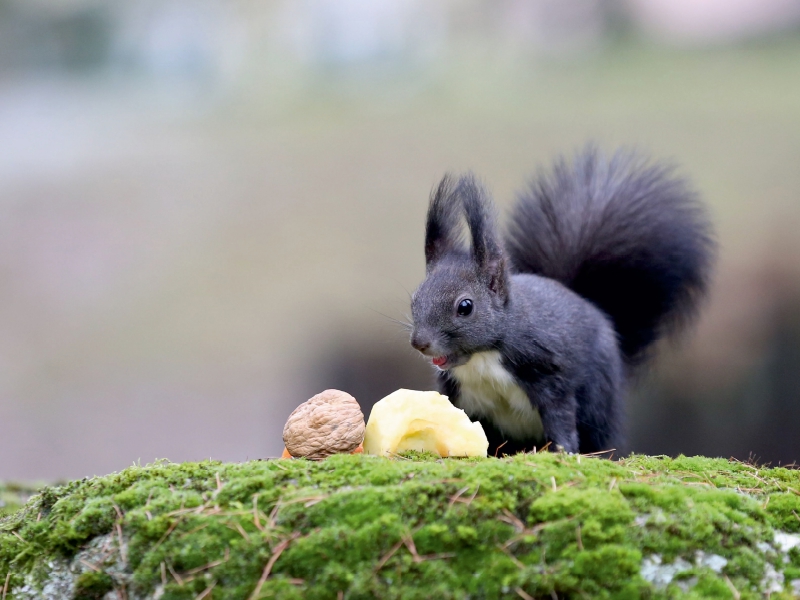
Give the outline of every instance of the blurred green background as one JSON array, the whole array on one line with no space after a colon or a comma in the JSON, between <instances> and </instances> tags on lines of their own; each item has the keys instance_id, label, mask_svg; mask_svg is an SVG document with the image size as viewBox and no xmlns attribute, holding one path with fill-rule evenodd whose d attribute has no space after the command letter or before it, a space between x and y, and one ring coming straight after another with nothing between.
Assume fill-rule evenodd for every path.
<instances>
[{"instance_id":1,"label":"blurred green background","mask_svg":"<svg viewBox=\"0 0 800 600\"><path fill-rule=\"evenodd\" d=\"M605 150L630 144L678 164L710 204L722 248L713 293L696 328L675 344L665 343L654 366L638 383L627 404L631 451L735 456L785 464L800 459L800 37L800 4L786 0L615 0L396 1L392 0L182 1L0 0L0 479L51 480L105 473L154 458L243 460L280 454L282 425L292 408L320 390L334 386L352 392L366 407L398 387L431 388L431 373L394 322L408 311L408 293L423 279L423 221L429 191L445 171L472 169L482 177L503 209L537 168L593 139Z\"/></svg>"}]
</instances>

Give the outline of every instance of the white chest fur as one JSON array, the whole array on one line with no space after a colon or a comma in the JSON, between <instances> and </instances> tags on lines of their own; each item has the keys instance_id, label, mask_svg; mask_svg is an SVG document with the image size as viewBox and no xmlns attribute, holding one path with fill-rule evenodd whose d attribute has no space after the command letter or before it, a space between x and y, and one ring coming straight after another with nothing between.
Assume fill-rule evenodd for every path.
<instances>
[{"instance_id":1,"label":"white chest fur","mask_svg":"<svg viewBox=\"0 0 800 600\"><path fill-rule=\"evenodd\" d=\"M500 352L496 351L475 353L466 364L454 368L450 371L460 385L460 407L473 418L486 417L493 421L500 430L510 437L518 439L529 438L543 438L543 428L539 413L531 404L526 394L516 383L513 376L502 365Z\"/></svg>"}]
</instances>

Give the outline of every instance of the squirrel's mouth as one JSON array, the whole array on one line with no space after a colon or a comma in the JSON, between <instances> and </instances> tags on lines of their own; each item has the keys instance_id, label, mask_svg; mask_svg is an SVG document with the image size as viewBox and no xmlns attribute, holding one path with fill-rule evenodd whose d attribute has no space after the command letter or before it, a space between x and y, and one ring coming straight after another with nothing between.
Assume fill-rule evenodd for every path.
<instances>
[{"instance_id":1,"label":"squirrel's mouth","mask_svg":"<svg viewBox=\"0 0 800 600\"><path fill-rule=\"evenodd\" d=\"M436 366L440 368L444 367L448 361L447 357L445 356L440 356L436 357L432 357L432 363Z\"/></svg>"}]
</instances>

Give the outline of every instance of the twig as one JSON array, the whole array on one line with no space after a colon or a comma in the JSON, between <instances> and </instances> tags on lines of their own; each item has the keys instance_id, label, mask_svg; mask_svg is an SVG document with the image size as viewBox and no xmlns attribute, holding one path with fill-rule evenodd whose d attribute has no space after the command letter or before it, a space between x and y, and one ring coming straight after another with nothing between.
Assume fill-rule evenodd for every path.
<instances>
[{"instance_id":1,"label":"twig","mask_svg":"<svg viewBox=\"0 0 800 600\"><path fill-rule=\"evenodd\" d=\"M268 519L268 526L273 529L276 525L276 518L279 510L282 504L281 498L276 503L271 512Z\"/></svg>"},{"instance_id":2,"label":"twig","mask_svg":"<svg viewBox=\"0 0 800 600\"><path fill-rule=\"evenodd\" d=\"M421 562L429 560L437 560L449 558L453 558L457 556L457 553L440 553L424 555L420 555L420 560L417 562Z\"/></svg>"},{"instance_id":3,"label":"twig","mask_svg":"<svg viewBox=\"0 0 800 600\"><path fill-rule=\"evenodd\" d=\"M217 487L217 492L221 491L223 486L223 485L220 479L219 472L216 472L215 475Z\"/></svg>"},{"instance_id":4,"label":"twig","mask_svg":"<svg viewBox=\"0 0 800 600\"><path fill-rule=\"evenodd\" d=\"M10 570L6 575L5 581L2 592L2 600L6 600L6 597L10 580L11 574Z\"/></svg>"},{"instance_id":5,"label":"twig","mask_svg":"<svg viewBox=\"0 0 800 600\"><path fill-rule=\"evenodd\" d=\"M167 567L170 572L179 586L183 586L184 582L180 575L175 571L171 564L167 563Z\"/></svg>"},{"instance_id":6,"label":"twig","mask_svg":"<svg viewBox=\"0 0 800 600\"><path fill-rule=\"evenodd\" d=\"M525 600L536 600L531 596L525 592L522 588L518 587L514 590L519 596Z\"/></svg>"},{"instance_id":7,"label":"twig","mask_svg":"<svg viewBox=\"0 0 800 600\"><path fill-rule=\"evenodd\" d=\"M81 559L78 561L83 564L83 565L96 572L101 572L101 570L98 566L88 562L88 561Z\"/></svg>"},{"instance_id":8,"label":"twig","mask_svg":"<svg viewBox=\"0 0 800 600\"><path fill-rule=\"evenodd\" d=\"M411 554L415 563L420 563L429 560L434 560L438 559L451 558L457 555L454 553L444 553L425 555L420 555L417 550L411 533L410 533L401 540L404 543Z\"/></svg>"},{"instance_id":9,"label":"twig","mask_svg":"<svg viewBox=\"0 0 800 600\"><path fill-rule=\"evenodd\" d=\"M218 582L214 581L213 583L202 592L198 595L196 596L195 600L201 600L210 594Z\"/></svg>"},{"instance_id":10,"label":"twig","mask_svg":"<svg viewBox=\"0 0 800 600\"><path fill-rule=\"evenodd\" d=\"M393 459L405 460L406 461L411 461L412 459L403 456L398 453L389 453L388 456Z\"/></svg>"},{"instance_id":11,"label":"twig","mask_svg":"<svg viewBox=\"0 0 800 600\"><path fill-rule=\"evenodd\" d=\"M166 569L166 565L162 560L160 567L161 573L162 585L165 586L167 585Z\"/></svg>"},{"instance_id":12,"label":"twig","mask_svg":"<svg viewBox=\"0 0 800 600\"><path fill-rule=\"evenodd\" d=\"M224 558L207 564L203 566L192 569L183 573L183 576L190 576L212 568L221 565L229 560L229 550L227 547Z\"/></svg>"},{"instance_id":13,"label":"twig","mask_svg":"<svg viewBox=\"0 0 800 600\"><path fill-rule=\"evenodd\" d=\"M456 494L450 498L450 500L448 504L448 508L452 508L455 503L460 499L461 495L467 491L470 486L465 486L456 492Z\"/></svg>"},{"instance_id":14,"label":"twig","mask_svg":"<svg viewBox=\"0 0 800 600\"><path fill-rule=\"evenodd\" d=\"M300 532L296 532L278 544L270 557L257 584L255 589L249 598L249 600L256 600L261 592L261 589L268 578L274 565L277 561L283 551L287 548L290 543L300 535Z\"/></svg>"},{"instance_id":15,"label":"twig","mask_svg":"<svg viewBox=\"0 0 800 600\"><path fill-rule=\"evenodd\" d=\"M516 535L505 542L501 547L504 551L516 543L525 536L530 535L536 535L541 531L550 526L559 523L565 523L573 520L581 516L583 514L583 510L581 513L553 521L539 523L530 528L525 528ZM502 517L498 517L498 519L508 522L510 522Z\"/></svg>"},{"instance_id":16,"label":"twig","mask_svg":"<svg viewBox=\"0 0 800 600\"><path fill-rule=\"evenodd\" d=\"M466 503L469 507L476 497L480 488L480 484L478 484L475 491L470 497L468 501Z\"/></svg>"},{"instance_id":17,"label":"twig","mask_svg":"<svg viewBox=\"0 0 800 600\"><path fill-rule=\"evenodd\" d=\"M173 522L168 529L162 536L154 546L153 550L157 549L175 529L182 520L182 516Z\"/></svg>"},{"instance_id":18,"label":"twig","mask_svg":"<svg viewBox=\"0 0 800 600\"><path fill-rule=\"evenodd\" d=\"M557 486L556 481L554 476L551 476L552 487L554 492L557 492Z\"/></svg>"},{"instance_id":19,"label":"twig","mask_svg":"<svg viewBox=\"0 0 800 600\"><path fill-rule=\"evenodd\" d=\"M313 505L325 499L327 499L328 495L318 495L316 496L307 496L296 498L289 500L285 501L281 501L281 505L287 505L297 503L304 503L305 508Z\"/></svg>"},{"instance_id":20,"label":"twig","mask_svg":"<svg viewBox=\"0 0 800 600\"><path fill-rule=\"evenodd\" d=\"M127 562L127 558L123 538L121 523L118 521L116 524L116 530L118 535L119 541L119 547L120 557L123 563Z\"/></svg>"},{"instance_id":21,"label":"twig","mask_svg":"<svg viewBox=\"0 0 800 600\"><path fill-rule=\"evenodd\" d=\"M497 458L499 450L508 443L508 440L505 441L497 447L494 453L494 457Z\"/></svg>"},{"instance_id":22,"label":"twig","mask_svg":"<svg viewBox=\"0 0 800 600\"><path fill-rule=\"evenodd\" d=\"M262 532L265 530L263 526L260 521L259 513L258 508L258 494L253 494L253 518L254 524L258 530Z\"/></svg>"},{"instance_id":23,"label":"twig","mask_svg":"<svg viewBox=\"0 0 800 600\"><path fill-rule=\"evenodd\" d=\"M209 526L211 524L209 523L205 523L195 528L185 532L183 532L178 536L178 540L186 536L201 530Z\"/></svg>"},{"instance_id":24,"label":"twig","mask_svg":"<svg viewBox=\"0 0 800 600\"><path fill-rule=\"evenodd\" d=\"M617 449L613 448L611 449L605 450L588 453L581 454L581 456L588 457L592 457L611 453L617 451L615 450Z\"/></svg>"},{"instance_id":25,"label":"twig","mask_svg":"<svg viewBox=\"0 0 800 600\"><path fill-rule=\"evenodd\" d=\"M11 533L20 540L25 543L27 543L25 539L18 533L16 531L12 531Z\"/></svg>"},{"instance_id":26,"label":"twig","mask_svg":"<svg viewBox=\"0 0 800 600\"><path fill-rule=\"evenodd\" d=\"M411 534L403 536L403 542L411 554L415 563L421 562L420 556L418 553Z\"/></svg>"},{"instance_id":27,"label":"twig","mask_svg":"<svg viewBox=\"0 0 800 600\"><path fill-rule=\"evenodd\" d=\"M239 522L235 522L235 528L249 544L251 541L250 537Z\"/></svg>"},{"instance_id":28,"label":"twig","mask_svg":"<svg viewBox=\"0 0 800 600\"><path fill-rule=\"evenodd\" d=\"M204 502L206 503L200 505L192 511L191 512L198 515L202 514L208 507L209 509L209 501Z\"/></svg>"},{"instance_id":29,"label":"twig","mask_svg":"<svg viewBox=\"0 0 800 600\"><path fill-rule=\"evenodd\" d=\"M386 564L399 549L403 544L405 540L401 539L380 559L377 565L374 570L377 572Z\"/></svg>"},{"instance_id":30,"label":"twig","mask_svg":"<svg viewBox=\"0 0 800 600\"><path fill-rule=\"evenodd\" d=\"M524 569L527 567L512 554L509 549L505 548L502 546L497 547L520 569Z\"/></svg>"},{"instance_id":31,"label":"twig","mask_svg":"<svg viewBox=\"0 0 800 600\"><path fill-rule=\"evenodd\" d=\"M165 513L159 516L170 517L177 516L181 516L189 513L196 512L196 508L189 508L187 509L182 506L179 509Z\"/></svg>"},{"instance_id":32,"label":"twig","mask_svg":"<svg viewBox=\"0 0 800 600\"><path fill-rule=\"evenodd\" d=\"M616 477L612 477L612 478L609 485L608 490L610 492L613 490L616 485L617 481Z\"/></svg>"},{"instance_id":33,"label":"twig","mask_svg":"<svg viewBox=\"0 0 800 600\"><path fill-rule=\"evenodd\" d=\"M740 600L741 596L740 592L737 589L731 581L727 575L726 576L725 574L724 579L727 585L731 591L735 600Z\"/></svg>"},{"instance_id":34,"label":"twig","mask_svg":"<svg viewBox=\"0 0 800 600\"><path fill-rule=\"evenodd\" d=\"M503 510L504 516L496 517L500 520L510 524L519 532L525 531L525 525L523 521L522 521L507 509L505 507Z\"/></svg>"}]
</instances>

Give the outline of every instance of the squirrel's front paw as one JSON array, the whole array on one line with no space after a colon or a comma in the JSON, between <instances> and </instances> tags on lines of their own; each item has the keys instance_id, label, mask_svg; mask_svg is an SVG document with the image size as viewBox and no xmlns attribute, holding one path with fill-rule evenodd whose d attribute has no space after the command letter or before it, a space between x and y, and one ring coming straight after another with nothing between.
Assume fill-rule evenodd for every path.
<instances>
[{"instance_id":1,"label":"squirrel's front paw","mask_svg":"<svg viewBox=\"0 0 800 600\"><path fill-rule=\"evenodd\" d=\"M560 444L554 444L553 449L554 447L554 452L570 455L578 454L577 450L571 450Z\"/></svg>"}]
</instances>

